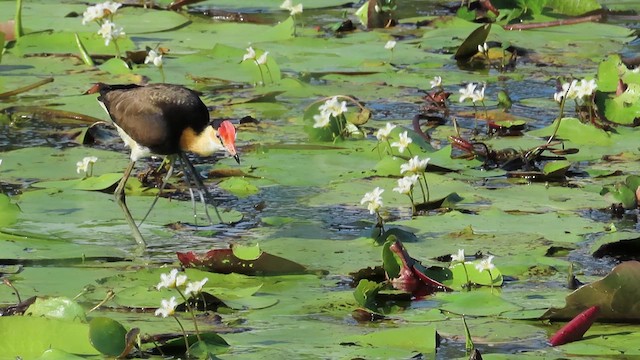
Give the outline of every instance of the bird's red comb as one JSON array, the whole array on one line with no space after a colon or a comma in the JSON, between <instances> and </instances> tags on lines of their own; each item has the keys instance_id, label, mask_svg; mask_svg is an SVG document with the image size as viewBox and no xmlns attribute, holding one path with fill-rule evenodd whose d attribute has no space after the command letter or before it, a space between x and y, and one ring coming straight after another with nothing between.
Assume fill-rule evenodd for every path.
<instances>
[{"instance_id":1,"label":"bird's red comb","mask_svg":"<svg viewBox=\"0 0 640 360\"><path fill-rule=\"evenodd\" d=\"M226 120L219 125L218 132L223 139L227 140L231 143L235 142L236 134L236 130L232 123L230 121Z\"/></svg>"}]
</instances>

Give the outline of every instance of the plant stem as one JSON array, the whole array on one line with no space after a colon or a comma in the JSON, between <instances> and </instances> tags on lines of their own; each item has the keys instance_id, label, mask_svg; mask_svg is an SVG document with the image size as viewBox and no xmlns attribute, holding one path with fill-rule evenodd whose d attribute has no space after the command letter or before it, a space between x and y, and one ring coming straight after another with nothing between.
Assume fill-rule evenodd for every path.
<instances>
[{"instance_id":1,"label":"plant stem","mask_svg":"<svg viewBox=\"0 0 640 360\"><path fill-rule=\"evenodd\" d=\"M18 39L24 35L24 32L22 24L22 0L17 0L16 3L16 11L14 21L14 33L15 39Z\"/></svg>"},{"instance_id":2,"label":"plant stem","mask_svg":"<svg viewBox=\"0 0 640 360\"><path fill-rule=\"evenodd\" d=\"M486 106L484 100L482 100L481 103L483 107L485 116L485 119L488 120L488 114Z\"/></svg>"},{"instance_id":3,"label":"plant stem","mask_svg":"<svg viewBox=\"0 0 640 360\"><path fill-rule=\"evenodd\" d=\"M260 64L254 58L254 61L256 64L259 70L261 79L262 86L265 86L265 82L263 72Z\"/></svg>"},{"instance_id":4,"label":"plant stem","mask_svg":"<svg viewBox=\"0 0 640 360\"><path fill-rule=\"evenodd\" d=\"M416 214L416 209L413 197L412 195L413 189L412 189L409 194L407 194L411 202L412 210L412 216Z\"/></svg>"},{"instance_id":5,"label":"plant stem","mask_svg":"<svg viewBox=\"0 0 640 360\"><path fill-rule=\"evenodd\" d=\"M268 64L265 63L265 67L267 71L267 72L269 75L271 84L275 83L274 82L273 79L272 74L268 65Z\"/></svg>"},{"instance_id":6,"label":"plant stem","mask_svg":"<svg viewBox=\"0 0 640 360\"><path fill-rule=\"evenodd\" d=\"M569 87L569 88L562 98L561 102L560 103L560 110L556 125L552 134L549 138L546 144L548 145L552 142L558 131L560 126L561 121L563 117L564 110L566 99L566 98L571 87Z\"/></svg>"},{"instance_id":7,"label":"plant stem","mask_svg":"<svg viewBox=\"0 0 640 360\"><path fill-rule=\"evenodd\" d=\"M384 222L378 211L376 209L377 225L381 230L381 235L384 234L385 230L384 229Z\"/></svg>"},{"instance_id":8,"label":"plant stem","mask_svg":"<svg viewBox=\"0 0 640 360\"><path fill-rule=\"evenodd\" d=\"M164 83L166 82L166 79L163 67L164 66L160 66L159 69L161 76L163 84Z\"/></svg>"},{"instance_id":9,"label":"plant stem","mask_svg":"<svg viewBox=\"0 0 640 360\"><path fill-rule=\"evenodd\" d=\"M466 288L469 292L471 289L470 282L468 273L464 260L462 262L463 269L465 273L466 278L466 282L463 288Z\"/></svg>"},{"instance_id":10,"label":"plant stem","mask_svg":"<svg viewBox=\"0 0 640 360\"><path fill-rule=\"evenodd\" d=\"M493 278L490 270L487 270L489 274L491 283L491 291L493 294L493 287L494 289L493 282Z\"/></svg>"},{"instance_id":11,"label":"plant stem","mask_svg":"<svg viewBox=\"0 0 640 360\"><path fill-rule=\"evenodd\" d=\"M117 38L116 40L114 37L113 42L116 52L116 58L120 58L121 57L120 55L120 51L119 46L117 42Z\"/></svg>"},{"instance_id":12,"label":"plant stem","mask_svg":"<svg viewBox=\"0 0 640 360\"><path fill-rule=\"evenodd\" d=\"M193 309L189 303L188 300L182 292L181 290L176 287L176 289L185 302L185 304L187 308L190 313L194 323L194 326L198 340L198 341L202 341L199 329L197 323L194 310Z\"/></svg>"},{"instance_id":13,"label":"plant stem","mask_svg":"<svg viewBox=\"0 0 640 360\"><path fill-rule=\"evenodd\" d=\"M422 173L425 186L426 190L426 202L429 202L430 200L430 192L426 177L426 173L424 172Z\"/></svg>"},{"instance_id":14,"label":"plant stem","mask_svg":"<svg viewBox=\"0 0 640 360\"><path fill-rule=\"evenodd\" d=\"M189 345L187 335L185 330L183 326L177 317L177 316L173 315L174 319L176 320L180 327L183 334L185 340L186 352L185 354L188 359L189 356Z\"/></svg>"}]
</instances>

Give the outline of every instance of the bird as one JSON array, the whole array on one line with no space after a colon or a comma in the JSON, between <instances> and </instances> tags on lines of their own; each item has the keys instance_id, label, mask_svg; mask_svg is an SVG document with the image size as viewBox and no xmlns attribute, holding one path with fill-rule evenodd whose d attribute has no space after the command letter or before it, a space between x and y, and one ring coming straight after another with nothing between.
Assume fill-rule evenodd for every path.
<instances>
[{"instance_id":1,"label":"bird","mask_svg":"<svg viewBox=\"0 0 640 360\"><path fill-rule=\"evenodd\" d=\"M131 149L129 164L114 192L115 200L121 208L132 231L134 239L141 247L146 247L146 243L127 206L124 191L125 185L136 163L140 159L154 154L168 156L170 167L160 190L161 192L172 173L175 160L179 157L186 174L192 175L198 187L208 195L207 191L186 153L190 152L202 156L209 156L219 151L224 151L230 155L240 164L240 159L235 146L236 129L229 120L222 121L216 129L210 121L209 111L196 92L183 86L163 83L144 85L95 83L85 94L99 93L97 100L109 116L119 135L127 146Z\"/></svg>"}]
</instances>

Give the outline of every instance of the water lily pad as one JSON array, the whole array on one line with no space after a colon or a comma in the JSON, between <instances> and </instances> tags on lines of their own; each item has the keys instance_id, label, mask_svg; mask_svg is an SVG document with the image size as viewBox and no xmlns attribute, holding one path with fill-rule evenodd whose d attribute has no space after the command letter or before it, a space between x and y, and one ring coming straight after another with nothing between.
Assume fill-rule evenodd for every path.
<instances>
[{"instance_id":1,"label":"water lily pad","mask_svg":"<svg viewBox=\"0 0 640 360\"><path fill-rule=\"evenodd\" d=\"M11 357L36 358L48 349L55 348L76 355L100 355L98 351L91 346L88 336L89 332L89 325L81 323L39 317L17 316L0 317L0 345L4 354Z\"/></svg>"},{"instance_id":2,"label":"water lily pad","mask_svg":"<svg viewBox=\"0 0 640 360\"><path fill-rule=\"evenodd\" d=\"M53 297L51 298L37 298L34 304L29 307L25 313L25 315L37 317L42 317L71 321L86 322L86 317L84 309L76 302L67 298L61 297Z\"/></svg>"},{"instance_id":3,"label":"water lily pad","mask_svg":"<svg viewBox=\"0 0 640 360\"><path fill-rule=\"evenodd\" d=\"M502 313L521 310L520 306L504 300L499 294L499 290L494 289L495 293L493 295L489 289L481 291L461 292L438 294L438 298L444 302L439 309L461 315L472 316L489 316L498 315Z\"/></svg>"},{"instance_id":4,"label":"water lily pad","mask_svg":"<svg viewBox=\"0 0 640 360\"><path fill-rule=\"evenodd\" d=\"M617 266L605 277L588 285L581 287L566 297L566 307L559 309L551 308L541 317L547 319L571 319L590 306L599 306L601 311L599 321L632 322L637 322L640 318L640 302L638 301L640 292L640 262L634 261L628 261Z\"/></svg>"},{"instance_id":5,"label":"water lily pad","mask_svg":"<svg viewBox=\"0 0 640 360\"><path fill-rule=\"evenodd\" d=\"M14 203L11 200L8 196L4 194L0 194L0 214L2 214L2 217L0 217L0 227L11 225L16 219L20 210L18 206Z\"/></svg>"},{"instance_id":6,"label":"water lily pad","mask_svg":"<svg viewBox=\"0 0 640 360\"><path fill-rule=\"evenodd\" d=\"M105 317L94 317L89 324L89 338L93 346L104 355L113 356L119 356L125 350L126 344L126 338L127 331L120 323L112 319Z\"/></svg>"},{"instance_id":7,"label":"water lily pad","mask_svg":"<svg viewBox=\"0 0 640 360\"><path fill-rule=\"evenodd\" d=\"M81 360L86 358L78 356L62 350L54 349L48 349L42 353L38 360Z\"/></svg>"},{"instance_id":8,"label":"water lily pad","mask_svg":"<svg viewBox=\"0 0 640 360\"><path fill-rule=\"evenodd\" d=\"M203 254L198 254L191 252L187 253L177 252L178 258L183 265L187 267L193 267L205 269L208 271L226 274L233 272L241 274L252 275L267 275L298 274L306 272L306 268L304 266L283 258L264 252L260 252L259 248L255 247L249 247L237 246L231 249L215 249ZM250 254L247 253L247 249L251 249Z\"/></svg>"},{"instance_id":9,"label":"water lily pad","mask_svg":"<svg viewBox=\"0 0 640 360\"><path fill-rule=\"evenodd\" d=\"M223 189L237 196L242 197L246 197L258 193L259 191L258 187L252 184L248 181L244 179L233 177L235 178L226 179L219 183L218 186Z\"/></svg>"},{"instance_id":10,"label":"water lily pad","mask_svg":"<svg viewBox=\"0 0 640 360\"><path fill-rule=\"evenodd\" d=\"M395 329L390 329L380 330L364 335L353 337L350 340L362 346L370 347L395 348L421 352L423 354L430 354L435 353L436 341L436 334L435 327L429 326L408 326Z\"/></svg>"}]
</instances>

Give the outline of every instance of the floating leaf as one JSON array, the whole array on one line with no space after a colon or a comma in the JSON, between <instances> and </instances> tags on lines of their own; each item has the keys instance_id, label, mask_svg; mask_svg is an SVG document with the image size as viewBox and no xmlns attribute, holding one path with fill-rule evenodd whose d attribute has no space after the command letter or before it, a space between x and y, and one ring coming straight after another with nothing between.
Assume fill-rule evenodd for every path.
<instances>
[{"instance_id":1,"label":"floating leaf","mask_svg":"<svg viewBox=\"0 0 640 360\"><path fill-rule=\"evenodd\" d=\"M628 261L616 266L608 275L601 279L578 289L566 297L566 306L560 309L550 308L542 317L543 319L564 320L573 318L586 309L597 305L600 309L600 321L635 322L640 321L640 277L640 262L634 261Z\"/></svg>"},{"instance_id":2,"label":"floating leaf","mask_svg":"<svg viewBox=\"0 0 640 360\"><path fill-rule=\"evenodd\" d=\"M395 329L385 329L376 331L369 334L357 336L349 339L363 346L404 349L413 351L417 351L423 354L430 354L435 353L436 341L437 334L433 326L405 326Z\"/></svg>"},{"instance_id":3,"label":"floating leaf","mask_svg":"<svg viewBox=\"0 0 640 360\"><path fill-rule=\"evenodd\" d=\"M127 330L118 322L106 317L96 317L91 320L90 324L89 337L92 345L104 355L113 356L118 356L122 354L126 347L126 340Z\"/></svg>"},{"instance_id":4,"label":"floating leaf","mask_svg":"<svg viewBox=\"0 0 640 360\"><path fill-rule=\"evenodd\" d=\"M101 354L89 343L89 325L77 322L70 322L54 319L24 316L0 317L0 347L4 356L12 358L20 357L25 358L36 358L48 349L55 348L75 355L97 355Z\"/></svg>"},{"instance_id":5,"label":"floating leaf","mask_svg":"<svg viewBox=\"0 0 640 360\"><path fill-rule=\"evenodd\" d=\"M0 217L0 227L4 227L12 224L15 222L20 211L19 207L14 203L11 200L8 196L4 194L0 194L0 214L3 214Z\"/></svg>"},{"instance_id":6,"label":"floating leaf","mask_svg":"<svg viewBox=\"0 0 640 360\"><path fill-rule=\"evenodd\" d=\"M71 321L86 322L86 317L84 309L76 302L70 299L63 297L54 297L50 298L37 298L34 304L29 307L25 313L27 316L41 317Z\"/></svg>"},{"instance_id":7,"label":"floating leaf","mask_svg":"<svg viewBox=\"0 0 640 360\"><path fill-rule=\"evenodd\" d=\"M219 187L237 196L242 197L246 197L258 193L259 191L258 187L252 184L246 180L242 178L233 177L224 180L218 184Z\"/></svg>"},{"instance_id":8,"label":"floating leaf","mask_svg":"<svg viewBox=\"0 0 640 360\"><path fill-rule=\"evenodd\" d=\"M571 1L561 0L546 0L546 6L552 8L554 13L565 15L573 16L582 15L586 13L601 9L601 6L597 0L575 0Z\"/></svg>"},{"instance_id":9,"label":"floating leaf","mask_svg":"<svg viewBox=\"0 0 640 360\"><path fill-rule=\"evenodd\" d=\"M486 41L491 29L491 24L489 23L481 26L474 30L465 40L458 48L454 56L455 59L459 61L465 61L469 59L478 53L478 45L483 45Z\"/></svg>"},{"instance_id":10,"label":"floating leaf","mask_svg":"<svg viewBox=\"0 0 640 360\"><path fill-rule=\"evenodd\" d=\"M298 263L265 252L261 252L259 248L236 246L239 250L227 249L215 249L203 254L197 254L193 252L184 253L179 251L177 254L178 258L184 267L193 267L206 269L208 271L226 274L234 272L239 274L252 275L271 275L294 274L302 274L306 272L306 268ZM252 249L251 255L247 256L245 249ZM236 255L235 251L239 251L240 256L244 256L244 259ZM255 253L253 249L258 249Z\"/></svg>"},{"instance_id":11,"label":"floating leaf","mask_svg":"<svg viewBox=\"0 0 640 360\"><path fill-rule=\"evenodd\" d=\"M370 280L363 279L359 281L359 282L355 290L354 289L353 295L358 305L375 313L378 313L380 310L381 304L378 303L377 296L380 291L384 288L384 285Z\"/></svg>"},{"instance_id":12,"label":"floating leaf","mask_svg":"<svg viewBox=\"0 0 640 360\"><path fill-rule=\"evenodd\" d=\"M552 161L548 162L544 165L543 172L546 176L553 177L560 177L564 176L566 172L571 166L571 162L564 160L558 160L556 161Z\"/></svg>"}]
</instances>

